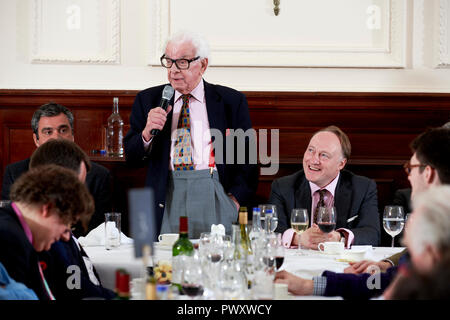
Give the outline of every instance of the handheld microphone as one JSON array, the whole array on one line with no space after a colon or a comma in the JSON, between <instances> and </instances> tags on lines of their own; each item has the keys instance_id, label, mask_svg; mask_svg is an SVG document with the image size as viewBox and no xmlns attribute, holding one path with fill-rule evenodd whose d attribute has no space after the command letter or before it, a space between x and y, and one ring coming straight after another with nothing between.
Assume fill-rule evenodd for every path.
<instances>
[{"instance_id":1,"label":"handheld microphone","mask_svg":"<svg viewBox=\"0 0 450 320\"><path fill-rule=\"evenodd\" d=\"M163 90L162 97L162 98L159 105L162 109L167 110L168 105L174 94L174 90L172 86L168 85L166 85ZM155 136L159 134L160 130L158 129L152 129L151 132L151 134Z\"/></svg>"}]
</instances>

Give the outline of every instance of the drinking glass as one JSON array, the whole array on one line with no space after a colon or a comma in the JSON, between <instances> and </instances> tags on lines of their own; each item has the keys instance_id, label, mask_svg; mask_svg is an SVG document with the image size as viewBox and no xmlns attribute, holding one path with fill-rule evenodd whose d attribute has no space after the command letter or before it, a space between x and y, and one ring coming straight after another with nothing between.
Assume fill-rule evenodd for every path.
<instances>
[{"instance_id":1,"label":"drinking glass","mask_svg":"<svg viewBox=\"0 0 450 320\"><path fill-rule=\"evenodd\" d=\"M202 269L200 266L200 260L198 254L194 254L193 256L185 256L184 264L182 269L181 282L183 293L193 299L203 295L203 274Z\"/></svg>"},{"instance_id":2,"label":"drinking glass","mask_svg":"<svg viewBox=\"0 0 450 320\"><path fill-rule=\"evenodd\" d=\"M285 256L280 233L275 233L267 235L266 239L266 243L265 250L263 256L263 261L269 269L273 269L273 271L279 271L284 262L284 258Z\"/></svg>"},{"instance_id":3,"label":"drinking glass","mask_svg":"<svg viewBox=\"0 0 450 320\"><path fill-rule=\"evenodd\" d=\"M259 206L261 213L260 212L260 217L261 225L262 229L269 233L274 232L278 224L278 221L276 205L270 204L264 204Z\"/></svg>"},{"instance_id":4,"label":"drinking glass","mask_svg":"<svg viewBox=\"0 0 450 320\"><path fill-rule=\"evenodd\" d=\"M325 233L329 233L333 231L335 229L336 225L336 208L334 207L319 207L318 210L318 214L317 218L318 226L321 231Z\"/></svg>"},{"instance_id":5,"label":"drinking glass","mask_svg":"<svg viewBox=\"0 0 450 320\"><path fill-rule=\"evenodd\" d=\"M245 273L238 262L233 260L225 260L220 266L220 276L216 280L217 283L216 298L220 300L234 300L245 299L248 286L248 283L246 278Z\"/></svg>"},{"instance_id":6,"label":"drinking glass","mask_svg":"<svg viewBox=\"0 0 450 320\"><path fill-rule=\"evenodd\" d=\"M213 236L214 235L209 232L202 232L200 235L199 242L198 251L202 264L206 264L208 261L208 256L212 240L211 240Z\"/></svg>"},{"instance_id":7,"label":"drinking glass","mask_svg":"<svg viewBox=\"0 0 450 320\"><path fill-rule=\"evenodd\" d=\"M307 228L308 230L309 222L309 217L307 209L299 208L293 208L291 212L291 226L298 236L298 248L301 249L300 241L301 235Z\"/></svg>"},{"instance_id":8,"label":"drinking glass","mask_svg":"<svg viewBox=\"0 0 450 320\"><path fill-rule=\"evenodd\" d=\"M399 234L404 228L405 220L404 210L402 206L395 206L389 205L384 207L383 221L383 225L384 229L392 238L391 247L394 247L394 240L395 236Z\"/></svg>"},{"instance_id":9,"label":"drinking glass","mask_svg":"<svg viewBox=\"0 0 450 320\"><path fill-rule=\"evenodd\" d=\"M109 213L105 213L105 248L108 250L119 247L121 242L121 213L115 212L111 212Z\"/></svg>"}]
</instances>

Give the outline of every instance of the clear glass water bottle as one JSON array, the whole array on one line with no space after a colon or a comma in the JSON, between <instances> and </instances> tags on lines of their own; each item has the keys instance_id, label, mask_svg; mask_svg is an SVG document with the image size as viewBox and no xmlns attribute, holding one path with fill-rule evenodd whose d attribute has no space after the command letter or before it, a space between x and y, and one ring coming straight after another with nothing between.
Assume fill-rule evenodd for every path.
<instances>
[{"instance_id":1,"label":"clear glass water bottle","mask_svg":"<svg viewBox=\"0 0 450 320\"><path fill-rule=\"evenodd\" d=\"M119 101L118 97L113 97L113 113L109 116L108 120L107 135L107 151L108 155L113 156L123 156L123 121L119 113L119 109L118 105Z\"/></svg>"}]
</instances>

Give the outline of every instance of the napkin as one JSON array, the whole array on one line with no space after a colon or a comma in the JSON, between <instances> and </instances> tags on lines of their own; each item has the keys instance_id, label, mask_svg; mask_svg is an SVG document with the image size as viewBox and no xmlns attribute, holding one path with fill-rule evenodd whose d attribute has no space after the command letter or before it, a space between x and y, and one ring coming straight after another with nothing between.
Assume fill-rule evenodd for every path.
<instances>
[{"instance_id":1,"label":"napkin","mask_svg":"<svg viewBox=\"0 0 450 320\"><path fill-rule=\"evenodd\" d=\"M211 227L211 234L224 235L225 235L225 228L223 224L217 224L219 225L212 224Z\"/></svg>"},{"instance_id":2,"label":"napkin","mask_svg":"<svg viewBox=\"0 0 450 320\"><path fill-rule=\"evenodd\" d=\"M85 237L80 237L77 239L79 243L83 246L98 246L105 245L105 223L102 223L97 227L89 232ZM133 244L133 239L130 238L121 232L121 244Z\"/></svg>"}]
</instances>

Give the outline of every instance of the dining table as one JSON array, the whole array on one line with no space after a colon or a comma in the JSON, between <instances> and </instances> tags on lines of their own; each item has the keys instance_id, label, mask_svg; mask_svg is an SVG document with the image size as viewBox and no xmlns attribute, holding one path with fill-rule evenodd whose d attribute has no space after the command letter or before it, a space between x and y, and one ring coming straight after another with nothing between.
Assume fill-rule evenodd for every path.
<instances>
[{"instance_id":1,"label":"dining table","mask_svg":"<svg viewBox=\"0 0 450 320\"><path fill-rule=\"evenodd\" d=\"M106 250L104 245L92 246L83 246L86 252L94 265L103 286L112 290L115 290L116 272L119 269L123 269L130 274L130 279L144 278L146 274L146 267L165 262L171 264L172 254L172 247L167 245L155 242L150 257L145 266L142 257L136 258L133 244L123 244L119 247L110 250ZM303 249L292 249L286 248L284 251L284 262L279 270L285 270L305 279L312 279L312 277L321 275L323 271L327 270L335 272L343 272L349 265L350 260L346 254L347 248L343 253L335 254L328 254L317 250ZM379 261L389 257L405 249L402 247L382 247L360 246L359 252L364 251L363 255L359 255L359 259ZM316 297L312 296L311 299L323 299L320 297ZM301 299L308 299L308 297L304 297ZM199 240L193 240L194 243Z\"/></svg>"}]
</instances>

